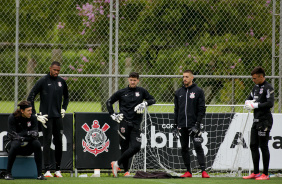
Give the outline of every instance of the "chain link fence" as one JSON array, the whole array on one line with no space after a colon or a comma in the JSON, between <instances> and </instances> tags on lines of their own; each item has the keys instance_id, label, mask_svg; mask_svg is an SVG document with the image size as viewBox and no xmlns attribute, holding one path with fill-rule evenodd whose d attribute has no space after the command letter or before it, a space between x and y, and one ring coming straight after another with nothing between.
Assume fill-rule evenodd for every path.
<instances>
[{"instance_id":1,"label":"chain link fence","mask_svg":"<svg viewBox=\"0 0 282 184\"><path fill-rule=\"evenodd\" d=\"M3 0L0 12L0 65L1 69L0 78L0 106L1 112L12 112L17 102L27 98L30 90L38 79L48 73L50 64L54 60L62 62L61 73L69 86L70 102L67 112L106 112L105 102L115 91L127 86L127 76L132 70L141 73L140 86L145 87L156 99L158 104L173 104L175 90L181 86L182 80L182 72L187 69L193 70L195 74L195 81L205 92L207 104L224 104L228 105L243 104L254 84L251 79L250 72L256 66L262 66L266 69L267 80L273 84L276 98L274 112L281 112L281 75L281 63L279 66L279 13L280 1L271 0L123 0ZM229 111L224 107L219 107L210 111ZM174 109L162 109L154 108L155 111L171 111Z\"/></svg>"}]
</instances>

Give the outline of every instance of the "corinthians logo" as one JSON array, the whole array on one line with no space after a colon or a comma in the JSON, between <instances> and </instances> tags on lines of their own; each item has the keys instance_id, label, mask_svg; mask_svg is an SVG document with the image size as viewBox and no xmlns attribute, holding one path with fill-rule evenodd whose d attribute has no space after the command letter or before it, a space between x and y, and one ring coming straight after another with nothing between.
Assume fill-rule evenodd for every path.
<instances>
[{"instance_id":1,"label":"corinthians logo","mask_svg":"<svg viewBox=\"0 0 282 184\"><path fill-rule=\"evenodd\" d=\"M92 129L85 123L82 125L82 129L86 131L87 133L85 137L85 140L82 140L82 145L84 149L83 151L85 152L87 151L95 155L96 156L101 153L105 151L108 152L108 149L110 142L111 141L107 140L107 137L105 133L110 127L106 122L102 128L101 130L100 127L98 120L94 120L93 122Z\"/></svg>"}]
</instances>

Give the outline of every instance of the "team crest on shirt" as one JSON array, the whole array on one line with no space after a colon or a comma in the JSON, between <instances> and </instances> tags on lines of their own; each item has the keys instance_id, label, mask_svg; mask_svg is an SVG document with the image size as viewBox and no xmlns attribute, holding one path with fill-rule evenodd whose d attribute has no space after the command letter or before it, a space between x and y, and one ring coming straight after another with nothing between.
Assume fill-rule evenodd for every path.
<instances>
[{"instance_id":1,"label":"team crest on shirt","mask_svg":"<svg viewBox=\"0 0 282 184\"><path fill-rule=\"evenodd\" d=\"M139 92L135 92L136 97L139 97L140 95L140 93Z\"/></svg>"},{"instance_id":2,"label":"team crest on shirt","mask_svg":"<svg viewBox=\"0 0 282 184\"><path fill-rule=\"evenodd\" d=\"M123 127L119 128L121 129L121 133L125 133L125 128Z\"/></svg>"},{"instance_id":3,"label":"team crest on shirt","mask_svg":"<svg viewBox=\"0 0 282 184\"><path fill-rule=\"evenodd\" d=\"M193 93L190 93L190 97L191 99L195 98L195 93L191 92Z\"/></svg>"},{"instance_id":4,"label":"team crest on shirt","mask_svg":"<svg viewBox=\"0 0 282 184\"><path fill-rule=\"evenodd\" d=\"M29 120L27 123L27 127L30 127L31 126L31 122Z\"/></svg>"},{"instance_id":5,"label":"team crest on shirt","mask_svg":"<svg viewBox=\"0 0 282 184\"><path fill-rule=\"evenodd\" d=\"M61 87L62 87L62 83L60 82L58 82L58 86Z\"/></svg>"},{"instance_id":6,"label":"team crest on shirt","mask_svg":"<svg viewBox=\"0 0 282 184\"><path fill-rule=\"evenodd\" d=\"M263 92L263 88L260 88L259 94L262 94Z\"/></svg>"},{"instance_id":7,"label":"team crest on shirt","mask_svg":"<svg viewBox=\"0 0 282 184\"><path fill-rule=\"evenodd\" d=\"M85 141L83 138L82 143L82 145L84 149L83 151L86 152L86 151L95 155L96 156L101 153L105 151L106 152L108 152L108 148L110 144L110 142L105 133L110 127L107 123L104 124L102 128L101 129L98 120L94 120L92 125L90 128L85 122L82 126L82 129L86 131L87 133L85 137Z\"/></svg>"}]
</instances>

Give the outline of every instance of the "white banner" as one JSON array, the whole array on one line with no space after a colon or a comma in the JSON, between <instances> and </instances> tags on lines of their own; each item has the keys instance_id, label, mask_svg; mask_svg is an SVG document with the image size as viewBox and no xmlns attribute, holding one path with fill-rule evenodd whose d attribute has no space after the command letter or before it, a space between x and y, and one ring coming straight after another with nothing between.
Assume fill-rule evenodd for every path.
<instances>
[{"instance_id":1,"label":"white banner","mask_svg":"<svg viewBox=\"0 0 282 184\"><path fill-rule=\"evenodd\" d=\"M236 113L229 127L225 137L217 153L216 158L213 164L212 168L221 170L222 169L233 169L237 170L238 168L247 169L253 169L252 158L250 148L249 146L250 142L250 133L251 127L253 123L253 113L248 114L246 113ZM270 155L270 162L269 169L282 169L282 161L281 157L282 153L282 138L281 134L282 126L282 114L273 114L273 125L272 129L270 133L269 147ZM262 153L260 159L260 169L263 169L262 158ZM241 142L240 136L244 136Z\"/></svg>"}]
</instances>

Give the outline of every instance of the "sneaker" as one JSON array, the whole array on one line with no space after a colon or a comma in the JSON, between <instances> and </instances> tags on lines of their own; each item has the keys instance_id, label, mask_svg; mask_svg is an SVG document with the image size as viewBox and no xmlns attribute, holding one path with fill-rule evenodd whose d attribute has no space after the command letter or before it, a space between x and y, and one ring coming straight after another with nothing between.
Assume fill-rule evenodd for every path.
<instances>
[{"instance_id":1,"label":"sneaker","mask_svg":"<svg viewBox=\"0 0 282 184\"><path fill-rule=\"evenodd\" d=\"M117 175L118 170L120 170L119 165L118 167L117 161L113 161L112 163L111 161L112 172L114 176L114 177L118 177L118 173Z\"/></svg>"},{"instance_id":2,"label":"sneaker","mask_svg":"<svg viewBox=\"0 0 282 184\"><path fill-rule=\"evenodd\" d=\"M42 173L41 175L37 177L37 180L47 180L47 177L46 179Z\"/></svg>"},{"instance_id":3,"label":"sneaker","mask_svg":"<svg viewBox=\"0 0 282 184\"><path fill-rule=\"evenodd\" d=\"M255 179L260 176L260 173L256 174L253 173L248 176L244 176L243 179Z\"/></svg>"},{"instance_id":4,"label":"sneaker","mask_svg":"<svg viewBox=\"0 0 282 184\"><path fill-rule=\"evenodd\" d=\"M8 173L7 175L6 173L5 180L14 180L14 177L13 179L12 174Z\"/></svg>"},{"instance_id":5,"label":"sneaker","mask_svg":"<svg viewBox=\"0 0 282 184\"><path fill-rule=\"evenodd\" d=\"M53 175L49 172L51 171L47 171L44 175L46 177L53 177Z\"/></svg>"},{"instance_id":6,"label":"sneaker","mask_svg":"<svg viewBox=\"0 0 282 184\"><path fill-rule=\"evenodd\" d=\"M192 174L188 171L187 171L182 175L179 177L192 177Z\"/></svg>"},{"instance_id":7,"label":"sneaker","mask_svg":"<svg viewBox=\"0 0 282 184\"><path fill-rule=\"evenodd\" d=\"M57 171L54 173L54 177L64 177L61 175L61 171Z\"/></svg>"},{"instance_id":8,"label":"sneaker","mask_svg":"<svg viewBox=\"0 0 282 184\"><path fill-rule=\"evenodd\" d=\"M203 170L202 174L202 178L210 178L210 177L205 170L204 172Z\"/></svg>"},{"instance_id":9,"label":"sneaker","mask_svg":"<svg viewBox=\"0 0 282 184\"><path fill-rule=\"evenodd\" d=\"M269 180L269 175L262 174L262 175L256 178L255 180Z\"/></svg>"},{"instance_id":10,"label":"sneaker","mask_svg":"<svg viewBox=\"0 0 282 184\"><path fill-rule=\"evenodd\" d=\"M125 171L124 177L130 177L131 176L129 171L127 171L126 173Z\"/></svg>"}]
</instances>

